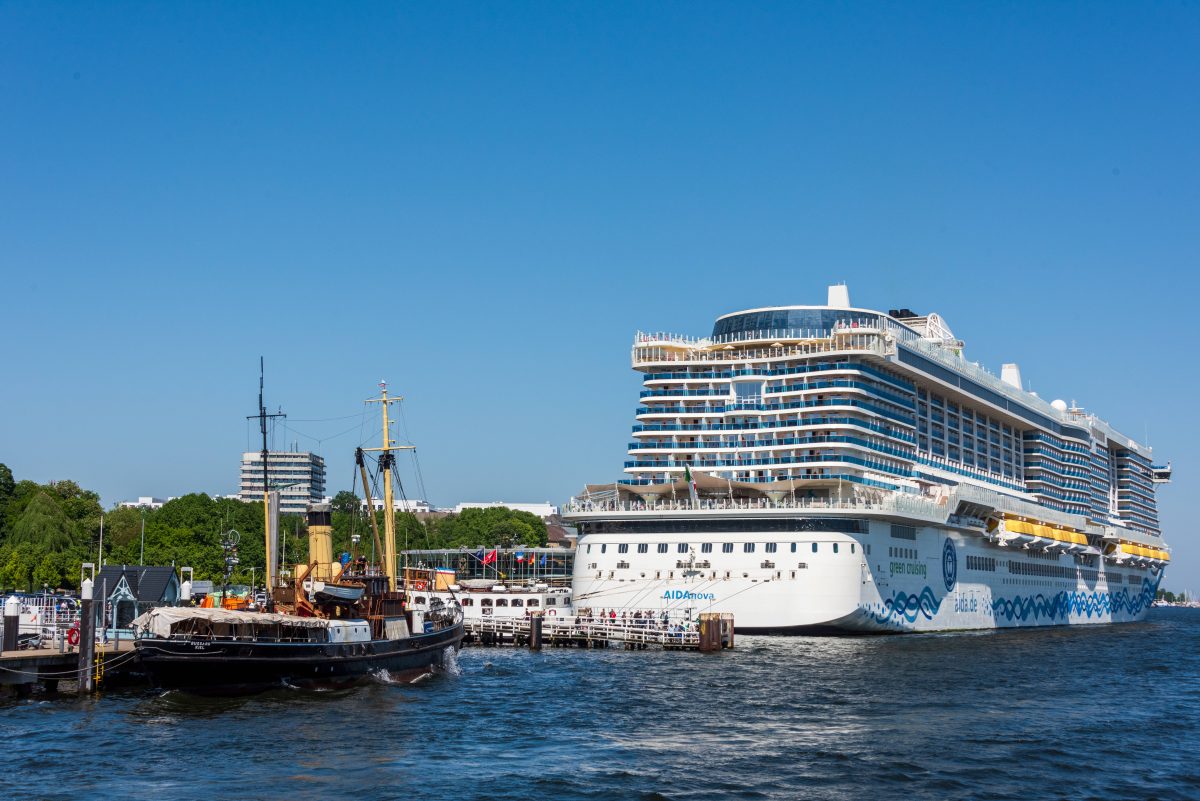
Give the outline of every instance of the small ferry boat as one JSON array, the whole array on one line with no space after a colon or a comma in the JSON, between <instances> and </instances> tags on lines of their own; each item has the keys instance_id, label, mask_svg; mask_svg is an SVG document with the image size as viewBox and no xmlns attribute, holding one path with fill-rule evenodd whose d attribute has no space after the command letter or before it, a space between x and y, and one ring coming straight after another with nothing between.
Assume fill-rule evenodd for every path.
<instances>
[{"instance_id":1,"label":"small ferry boat","mask_svg":"<svg viewBox=\"0 0 1200 801\"><path fill-rule=\"evenodd\" d=\"M466 621L491 618L522 618L534 613L542 613L548 618L569 617L574 614L570 587L556 587L544 582L515 583L489 579L466 579L456 582L452 573L447 577L446 571L438 571L435 585L418 581L406 582L408 603L413 610L430 610L439 605L459 605Z\"/></svg>"}]
</instances>

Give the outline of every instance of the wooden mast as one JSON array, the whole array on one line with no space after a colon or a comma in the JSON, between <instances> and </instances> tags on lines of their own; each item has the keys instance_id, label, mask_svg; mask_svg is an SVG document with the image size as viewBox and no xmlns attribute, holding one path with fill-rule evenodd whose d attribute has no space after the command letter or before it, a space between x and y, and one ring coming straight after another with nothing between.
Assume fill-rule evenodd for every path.
<instances>
[{"instance_id":1,"label":"wooden mast","mask_svg":"<svg viewBox=\"0 0 1200 801\"><path fill-rule=\"evenodd\" d=\"M395 462L394 450L413 450L414 446L396 446L390 435L389 405L401 402L401 397L389 398L386 381L380 381L381 397L366 400L369 403L380 403L382 412L382 448L363 449L380 453L379 462L383 477L384 489L385 530L384 535L384 544L385 571L389 584L389 591L399 591L397 579L397 559L395 537L395 511L393 507L392 474Z\"/></svg>"}]
</instances>

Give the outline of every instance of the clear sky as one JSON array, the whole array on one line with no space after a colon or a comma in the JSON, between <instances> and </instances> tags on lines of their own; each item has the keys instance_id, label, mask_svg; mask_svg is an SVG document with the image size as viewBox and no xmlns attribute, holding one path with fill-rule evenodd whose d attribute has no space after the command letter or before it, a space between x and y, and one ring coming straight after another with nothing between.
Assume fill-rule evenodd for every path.
<instances>
[{"instance_id":1,"label":"clear sky","mask_svg":"<svg viewBox=\"0 0 1200 801\"><path fill-rule=\"evenodd\" d=\"M256 399L259 354L267 358L267 402L291 415L276 440L323 452L332 491L349 487L363 406L381 377L407 397L405 414L431 500L562 501L586 483L618 478L640 385L627 360L635 329L707 334L716 315L745 307L823 302L827 283L846 280L856 306L940 311L986 367L1015 360L1040 395L1079 401L1175 463L1177 480L1160 494L1165 531L1178 556L1166 586L1200 590L1200 553L1186 500L1197 493L1196 255L1200 241L1200 5L1171 3L770 4L640 3L404 4L24 3L0 4L0 335L0 457L21 479L73 478L112 502L140 495L232 492Z\"/></svg>"}]
</instances>

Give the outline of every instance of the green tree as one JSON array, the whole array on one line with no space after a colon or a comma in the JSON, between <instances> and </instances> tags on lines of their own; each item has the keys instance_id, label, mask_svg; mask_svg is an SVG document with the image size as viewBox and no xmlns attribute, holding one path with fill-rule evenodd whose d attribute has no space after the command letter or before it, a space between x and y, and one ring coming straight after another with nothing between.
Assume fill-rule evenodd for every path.
<instances>
[{"instance_id":1,"label":"green tree","mask_svg":"<svg viewBox=\"0 0 1200 801\"><path fill-rule=\"evenodd\" d=\"M15 544L25 543L38 546L50 551L70 550L80 544L80 539L74 526L61 507L48 492L42 491L33 496L25 506L20 517L13 523L8 539Z\"/></svg>"},{"instance_id":2,"label":"green tree","mask_svg":"<svg viewBox=\"0 0 1200 801\"><path fill-rule=\"evenodd\" d=\"M331 503L331 511L346 514L358 514L361 509L361 501L355 493L346 490L342 490L335 495Z\"/></svg>"},{"instance_id":3,"label":"green tree","mask_svg":"<svg viewBox=\"0 0 1200 801\"><path fill-rule=\"evenodd\" d=\"M32 591L33 585L33 574L40 562L42 556L34 546L29 543L7 544L7 552L5 560L0 566L0 586L11 588L21 591Z\"/></svg>"},{"instance_id":4,"label":"green tree","mask_svg":"<svg viewBox=\"0 0 1200 801\"><path fill-rule=\"evenodd\" d=\"M63 575L61 567L61 561L55 553L46 552L33 570L32 579L34 592L44 587L52 591L58 589L63 583Z\"/></svg>"},{"instance_id":5,"label":"green tree","mask_svg":"<svg viewBox=\"0 0 1200 801\"><path fill-rule=\"evenodd\" d=\"M15 482L11 469L6 465L0 462L0 541L2 541L6 532L5 517L5 511L9 502L13 495L15 488Z\"/></svg>"}]
</instances>

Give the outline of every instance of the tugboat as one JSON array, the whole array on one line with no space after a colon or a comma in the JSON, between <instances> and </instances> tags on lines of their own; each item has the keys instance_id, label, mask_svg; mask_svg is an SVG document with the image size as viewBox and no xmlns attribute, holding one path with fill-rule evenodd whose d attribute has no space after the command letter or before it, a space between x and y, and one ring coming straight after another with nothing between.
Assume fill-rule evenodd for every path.
<instances>
[{"instance_id":1,"label":"tugboat","mask_svg":"<svg viewBox=\"0 0 1200 801\"><path fill-rule=\"evenodd\" d=\"M283 685L306 687L347 684L384 670L393 681L409 681L429 673L460 647L463 636L462 609L455 603L435 603L423 609L409 609L404 586L397 573L394 515L385 513L383 548L371 514L377 554L383 552L382 566L357 557L344 564L332 559L331 512L328 503L309 506L309 562L298 567L291 585L276 582L271 501L269 490L264 499L268 586L273 588L265 612L161 606L142 615L132 622L142 668L157 686L198 691L236 692ZM391 509L393 452L397 448L390 435L388 407L400 399L388 397L386 383L381 383L381 396L368 402L379 402L383 410L383 446L377 450L387 509ZM260 386L260 418L263 435L264 489L266 484L266 416ZM429 580L407 569L405 581ZM361 448L356 455L367 483Z\"/></svg>"}]
</instances>

